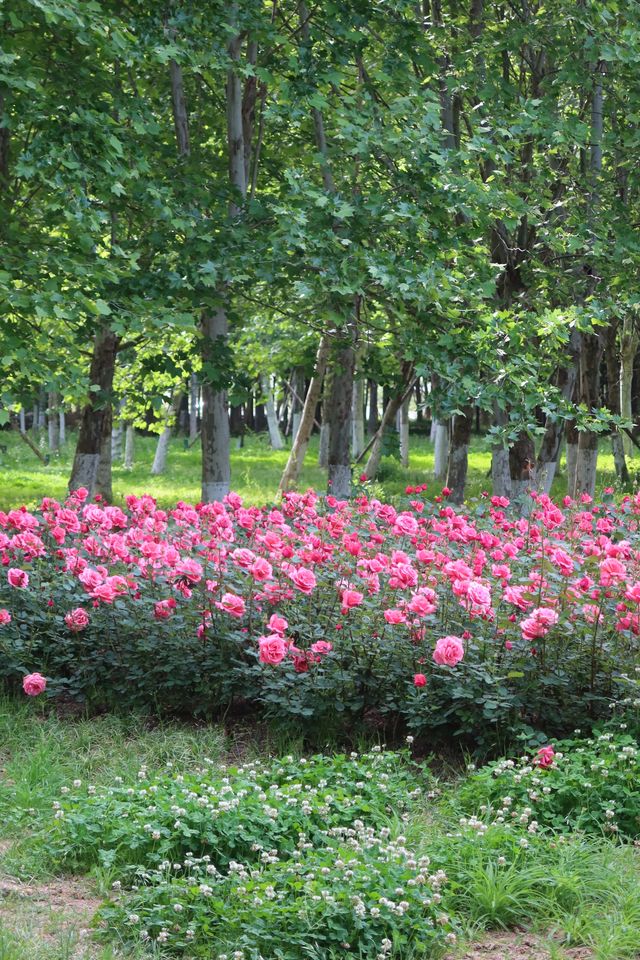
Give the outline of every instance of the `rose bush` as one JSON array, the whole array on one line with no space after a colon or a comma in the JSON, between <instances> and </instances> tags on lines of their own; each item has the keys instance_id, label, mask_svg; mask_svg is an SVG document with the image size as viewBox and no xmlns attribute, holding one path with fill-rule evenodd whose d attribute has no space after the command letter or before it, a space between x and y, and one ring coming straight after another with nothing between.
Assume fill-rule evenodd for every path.
<instances>
[{"instance_id":1,"label":"rose bush","mask_svg":"<svg viewBox=\"0 0 640 960\"><path fill-rule=\"evenodd\" d=\"M300 721L317 731L337 722L344 728L358 720L399 723L418 734L461 732L482 748L501 744L527 723L551 737L591 723L604 713L635 665L640 644L640 494L618 503L564 500L562 507L537 494L528 517L511 516L504 499L482 500L469 512L456 511L444 501L431 503L410 491L406 503L394 506L362 495L347 504L312 493L287 495L279 507L249 508L233 493L222 503L159 509L152 497L127 497L127 509L91 502L80 489L62 503L46 498L37 510L14 510L0 515L0 676L15 688L27 673L47 676L47 696L67 695L97 707L137 708L161 713L218 714L229 709L260 709L283 722Z\"/></svg>"}]
</instances>

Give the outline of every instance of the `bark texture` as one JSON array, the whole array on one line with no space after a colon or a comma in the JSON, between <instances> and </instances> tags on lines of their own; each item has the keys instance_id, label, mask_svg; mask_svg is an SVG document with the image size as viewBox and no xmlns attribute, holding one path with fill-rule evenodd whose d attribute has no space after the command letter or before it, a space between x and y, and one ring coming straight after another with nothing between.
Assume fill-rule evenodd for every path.
<instances>
[{"instance_id":1,"label":"bark texture","mask_svg":"<svg viewBox=\"0 0 640 960\"><path fill-rule=\"evenodd\" d=\"M458 505L463 503L468 466L468 453L473 420L473 406L465 406L461 414L454 416L451 435L447 479L447 486L451 491L449 497L450 501Z\"/></svg>"},{"instance_id":2,"label":"bark texture","mask_svg":"<svg viewBox=\"0 0 640 960\"><path fill-rule=\"evenodd\" d=\"M105 495L110 485L110 449L112 389L118 343L118 337L110 330L100 330L95 339L89 377L90 388L87 401L83 409L78 438L68 489L74 490L84 486L88 491L91 498L99 491ZM98 487L98 473L102 454L106 458L107 446L105 439L108 435L109 459L104 461L100 479L100 491Z\"/></svg>"}]
</instances>

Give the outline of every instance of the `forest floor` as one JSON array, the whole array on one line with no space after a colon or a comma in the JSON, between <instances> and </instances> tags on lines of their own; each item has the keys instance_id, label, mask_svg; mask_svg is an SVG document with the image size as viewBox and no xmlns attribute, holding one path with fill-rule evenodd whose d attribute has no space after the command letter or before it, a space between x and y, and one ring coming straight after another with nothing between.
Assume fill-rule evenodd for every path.
<instances>
[{"instance_id":1,"label":"forest floor","mask_svg":"<svg viewBox=\"0 0 640 960\"><path fill-rule=\"evenodd\" d=\"M179 500L196 503L200 496L200 443L185 449L184 437L172 439L165 475L152 477L151 470L157 437L140 435L136 439L136 456L134 468L128 471L119 463L113 465L113 487L115 503L123 503L127 494L152 494L163 507L174 504ZM33 506L46 496L62 499L66 495L76 438L71 435L58 454L53 456L47 465L42 462L15 432L1 431L0 436L0 509L5 510L22 505ZM275 498L280 478L288 456L288 449L279 452L271 449L267 435L247 435L241 448L234 439L231 460L233 490L251 504L262 504ZM395 456L384 456L376 483L366 485L371 495L383 499L403 494L407 485L429 484L427 497L439 492L432 482L433 447L425 436L416 435L411 438L410 466L404 469ZM469 460L467 498L477 497L485 490L490 491L491 450L486 437L473 435ZM310 487L322 492L326 491L326 472L317 466L318 445L315 436L310 445L298 489ZM598 468L598 489L615 483L615 472L609 443L602 440ZM566 493L566 478L563 464L552 491L554 496L561 497ZM640 487L640 456L628 462L634 488ZM46 434L42 431L36 442L44 457L47 453Z\"/></svg>"},{"instance_id":2,"label":"forest floor","mask_svg":"<svg viewBox=\"0 0 640 960\"><path fill-rule=\"evenodd\" d=\"M94 868L89 876L62 876L52 861L47 840L53 805L63 786L74 780L108 786L118 775L134 780L141 765L160 771L170 761L175 768L191 769L208 757L223 764L242 752L243 759L288 754L301 755L302 743L297 739L277 738L262 730L254 740L245 728L236 732L217 725L157 724L135 717L60 718L39 704L0 700L0 960L149 960L162 957L160 952L96 938L96 910L110 896L113 878L106 868ZM625 845L583 838L587 855L583 874L569 880L586 894L581 907L572 906L528 927L526 877L515 878L521 899L519 919L505 922L503 929L484 929L471 917L486 895L485 882L476 883L478 903L464 890L464 905L456 919L465 933L459 944L448 953L445 960L632 960L640 955L640 853ZM604 889L617 885L616 899L606 903L589 896L589 889ZM421 819L418 825L428 841L429 830L442 830L435 821ZM513 904L508 904L509 916L513 916Z\"/></svg>"}]
</instances>

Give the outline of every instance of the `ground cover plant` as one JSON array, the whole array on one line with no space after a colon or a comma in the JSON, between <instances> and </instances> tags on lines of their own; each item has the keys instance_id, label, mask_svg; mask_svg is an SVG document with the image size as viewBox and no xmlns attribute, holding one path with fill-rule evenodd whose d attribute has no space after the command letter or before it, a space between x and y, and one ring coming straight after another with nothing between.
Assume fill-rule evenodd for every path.
<instances>
[{"instance_id":1,"label":"ground cover plant","mask_svg":"<svg viewBox=\"0 0 640 960\"><path fill-rule=\"evenodd\" d=\"M471 943L477 940L483 951L508 941L491 931L527 927L538 947L527 958L630 960L640 951L640 863L636 849L619 835L576 832L573 819L532 829L531 817L499 820L481 808L486 802L485 778L496 779L492 767L439 783L410 752L365 748L304 758L297 746L216 727L142 723L142 717L62 720L25 697L23 703L0 701L0 805L0 894L3 898L0 938L3 960L145 960L174 957L316 958L453 958L475 956ZM575 753L582 748L609 757L608 744L626 745L627 732L618 730L609 740L575 739ZM541 772L559 778L563 769L556 760ZM583 789L572 791L577 810Z\"/></svg>"},{"instance_id":2,"label":"ground cover plant","mask_svg":"<svg viewBox=\"0 0 640 960\"><path fill-rule=\"evenodd\" d=\"M587 496L558 505L545 496L532 496L528 516L513 515L503 497L481 500L470 512L457 512L446 503L446 492L428 502L421 489L410 488L404 503L393 506L363 493L352 502L289 493L278 508L247 507L236 494L221 503L160 509L151 497L127 497L127 509L87 501L82 489L61 502L46 497L38 509L0 512L0 673L8 685L89 704L167 713L210 715L258 709L275 722L321 732L365 722L400 724L416 735L463 735L479 750L494 749L523 730L540 737L589 726L608 710L636 663L640 625L640 576L637 544L640 497L595 503Z\"/></svg>"}]
</instances>

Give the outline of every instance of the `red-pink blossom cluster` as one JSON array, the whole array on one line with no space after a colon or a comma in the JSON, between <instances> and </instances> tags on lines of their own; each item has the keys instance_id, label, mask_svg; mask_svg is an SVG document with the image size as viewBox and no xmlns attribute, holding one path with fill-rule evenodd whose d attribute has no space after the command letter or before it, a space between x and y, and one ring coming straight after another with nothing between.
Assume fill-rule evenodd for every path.
<instances>
[{"instance_id":1,"label":"red-pink blossom cluster","mask_svg":"<svg viewBox=\"0 0 640 960\"><path fill-rule=\"evenodd\" d=\"M234 493L220 503L191 505L182 502L165 511L150 496L126 497L126 509L87 500L86 491L77 490L63 504L47 497L37 510L0 511L0 644L8 645L29 612L46 606L50 623L73 634L87 633L108 613L113 624L127 610L146 632L175 625L203 642L236 631L246 655L267 669L290 664L297 675L330 663L350 643L366 651L397 650L410 687L429 689L428 670L463 670L470 655L502 673L527 659L550 665L549 644L558 641L553 656L558 665L568 644L607 664L610 672L637 654L640 631L640 494L619 504L564 500L561 507L542 494L533 496L529 516L512 515L504 498L494 498L475 512L457 511L446 503L412 499L405 508L362 496L349 503L311 493L287 494L279 506L249 507Z\"/></svg>"}]
</instances>

